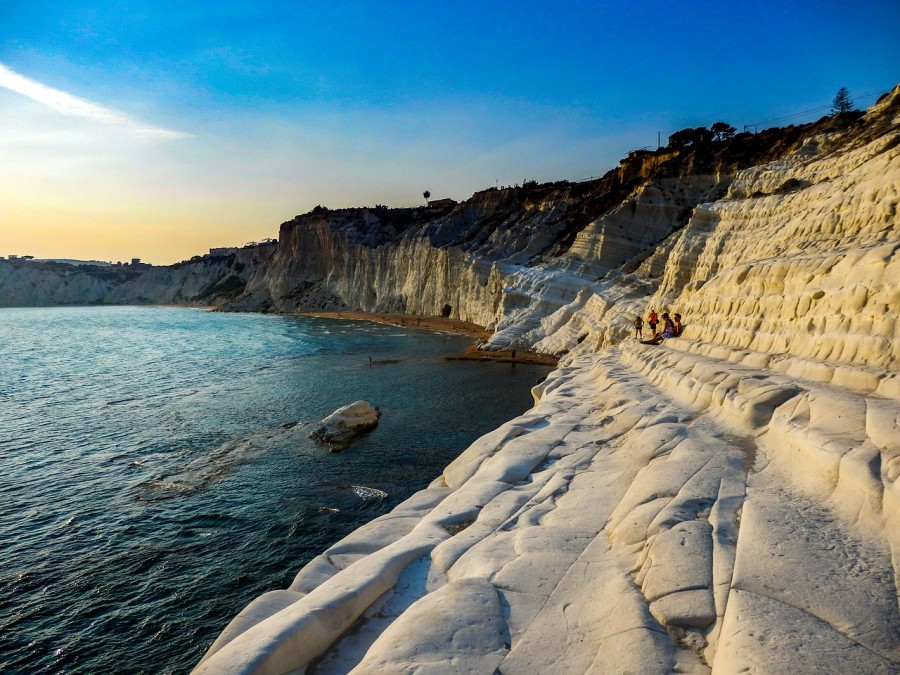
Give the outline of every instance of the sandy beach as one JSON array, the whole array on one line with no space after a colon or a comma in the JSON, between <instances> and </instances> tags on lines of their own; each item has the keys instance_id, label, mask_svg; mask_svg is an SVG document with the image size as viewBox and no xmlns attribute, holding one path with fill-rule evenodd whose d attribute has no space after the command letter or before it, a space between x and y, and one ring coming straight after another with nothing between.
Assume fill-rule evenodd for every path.
<instances>
[{"instance_id":1,"label":"sandy beach","mask_svg":"<svg viewBox=\"0 0 900 675\"><path fill-rule=\"evenodd\" d=\"M448 332L473 337L476 341L465 353L445 356L445 360L490 361L504 363L515 363L545 365L556 365L559 359L555 356L522 350L483 351L477 349L477 340L488 340L492 333L486 330L484 326L452 318L437 316L424 316L390 313L344 312L302 312L295 315L302 316L338 319L371 321L396 326Z\"/></svg>"}]
</instances>

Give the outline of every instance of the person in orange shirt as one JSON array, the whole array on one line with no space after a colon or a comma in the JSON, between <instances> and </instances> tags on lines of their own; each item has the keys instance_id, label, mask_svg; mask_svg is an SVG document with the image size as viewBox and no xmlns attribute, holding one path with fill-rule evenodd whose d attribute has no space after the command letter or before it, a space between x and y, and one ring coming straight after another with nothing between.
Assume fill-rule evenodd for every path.
<instances>
[{"instance_id":1,"label":"person in orange shirt","mask_svg":"<svg viewBox=\"0 0 900 675\"><path fill-rule=\"evenodd\" d=\"M648 324L650 328L652 334L656 334L656 327L658 324L658 316L654 309L651 309L648 315Z\"/></svg>"},{"instance_id":2,"label":"person in orange shirt","mask_svg":"<svg viewBox=\"0 0 900 675\"><path fill-rule=\"evenodd\" d=\"M661 344L664 340L675 336L675 324L670 318L668 313L663 313L664 327L663 332L655 332L649 340L641 341L642 344L648 344L657 345Z\"/></svg>"}]
</instances>

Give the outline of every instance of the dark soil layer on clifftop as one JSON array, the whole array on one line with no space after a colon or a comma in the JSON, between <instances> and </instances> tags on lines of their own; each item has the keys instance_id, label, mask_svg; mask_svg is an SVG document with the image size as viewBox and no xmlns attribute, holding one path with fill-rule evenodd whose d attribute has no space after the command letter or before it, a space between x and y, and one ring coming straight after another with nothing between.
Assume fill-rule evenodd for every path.
<instances>
[{"instance_id":1,"label":"dark soil layer on clifftop","mask_svg":"<svg viewBox=\"0 0 900 675\"><path fill-rule=\"evenodd\" d=\"M385 206L331 209L320 206L281 225L279 239L289 239L294 228L308 227L319 219L334 227L339 224L346 236L355 243L374 248L408 237L426 236L435 247L453 247L499 258L529 248L532 263L551 260L567 252L580 232L594 221L618 207L641 185L662 179L674 179L700 175L723 175L777 160L796 150L810 137L826 134L840 135L843 143L862 143L878 136L883 130L885 115L875 123L865 124L862 110L830 116L806 124L769 128L754 134L746 131L722 140L697 142L685 147L664 146L654 151L635 151L601 177L583 182L558 181L545 183L526 181L521 185L481 190L457 205L438 208L389 208ZM559 208L558 215L544 222L534 217L553 205ZM549 234L540 245L530 243L541 230Z\"/></svg>"}]
</instances>

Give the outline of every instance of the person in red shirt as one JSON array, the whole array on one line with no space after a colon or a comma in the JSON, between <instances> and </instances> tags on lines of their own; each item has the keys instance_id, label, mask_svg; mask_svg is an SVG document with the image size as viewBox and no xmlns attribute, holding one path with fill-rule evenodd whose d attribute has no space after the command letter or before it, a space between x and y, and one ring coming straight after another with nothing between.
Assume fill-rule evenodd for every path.
<instances>
[{"instance_id":1,"label":"person in red shirt","mask_svg":"<svg viewBox=\"0 0 900 675\"><path fill-rule=\"evenodd\" d=\"M648 324L651 330L651 334L655 334L656 330L656 326L658 325L658 316L654 309L651 309L648 315Z\"/></svg>"}]
</instances>

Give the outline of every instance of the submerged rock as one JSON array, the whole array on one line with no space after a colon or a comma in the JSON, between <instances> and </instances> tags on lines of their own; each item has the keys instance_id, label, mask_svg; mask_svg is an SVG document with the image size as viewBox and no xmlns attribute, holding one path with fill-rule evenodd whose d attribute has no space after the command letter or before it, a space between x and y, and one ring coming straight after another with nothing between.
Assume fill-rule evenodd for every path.
<instances>
[{"instance_id":1,"label":"submerged rock","mask_svg":"<svg viewBox=\"0 0 900 675\"><path fill-rule=\"evenodd\" d=\"M322 442L333 444L346 444L355 436L376 426L381 413L378 409L366 401L357 401L339 409L319 422L317 426L309 433L309 437Z\"/></svg>"}]
</instances>

